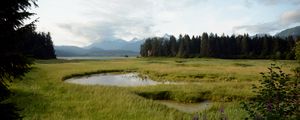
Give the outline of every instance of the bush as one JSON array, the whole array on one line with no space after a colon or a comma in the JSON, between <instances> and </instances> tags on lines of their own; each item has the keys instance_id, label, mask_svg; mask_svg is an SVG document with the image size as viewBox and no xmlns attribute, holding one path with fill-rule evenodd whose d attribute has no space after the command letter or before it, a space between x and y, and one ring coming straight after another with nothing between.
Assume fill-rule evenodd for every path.
<instances>
[{"instance_id":1,"label":"bush","mask_svg":"<svg viewBox=\"0 0 300 120\"><path fill-rule=\"evenodd\" d=\"M295 71L296 77L291 78L290 75L285 74L281 69L273 64L268 68L269 72L265 73L261 73L263 78L260 82L260 85L258 86L253 85L253 88L256 95L247 102L242 102L243 107L249 114L251 119L260 120L264 119L269 120L293 120L300 119L299 114L299 91L300 91L298 83L299 79L298 75L300 74L298 70Z\"/></svg>"}]
</instances>

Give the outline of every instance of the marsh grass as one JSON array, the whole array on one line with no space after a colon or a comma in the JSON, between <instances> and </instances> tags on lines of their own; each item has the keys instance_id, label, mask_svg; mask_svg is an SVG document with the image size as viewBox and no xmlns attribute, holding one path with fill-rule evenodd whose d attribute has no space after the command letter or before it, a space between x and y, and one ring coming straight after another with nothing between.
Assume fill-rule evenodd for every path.
<instances>
[{"instance_id":1,"label":"marsh grass","mask_svg":"<svg viewBox=\"0 0 300 120\"><path fill-rule=\"evenodd\" d=\"M205 100L209 100L214 102L213 106L209 109L196 113L201 116L205 115L209 119L220 119L220 115L219 109L223 106L225 115L231 120L236 120L244 118L246 114L238 104L240 100L245 100L254 95L251 90L251 84L257 84L259 73L267 71L267 66L275 62L267 60L233 60L211 59L197 59L161 58L142 58L140 59L118 60L82 60L84 61L72 60L68 61L62 60L37 61L33 69L23 80L15 82L10 88L15 94L9 100L23 109L21 112L25 119L31 120L42 119L50 120L57 119L131 119L155 120L192 119L195 114L184 113L177 110L158 103L153 100L158 99L165 99L188 103L199 102ZM188 84L147 86L139 87L119 87L95 85L89 86L64 83L63 80L71 77L94 74L104 72L123 72L129 70L133 70L149 77L154 80L160 81L171 80L169 81L188 82ZM283 70L288 72L296 62L292 61L275 61L282 65ZM237 63L252 65L248 67L233 65ZM183 61L185 62L179 63L175 61ZM184 64L182 67L176 64Z\"/></svg>"}]
</instances>

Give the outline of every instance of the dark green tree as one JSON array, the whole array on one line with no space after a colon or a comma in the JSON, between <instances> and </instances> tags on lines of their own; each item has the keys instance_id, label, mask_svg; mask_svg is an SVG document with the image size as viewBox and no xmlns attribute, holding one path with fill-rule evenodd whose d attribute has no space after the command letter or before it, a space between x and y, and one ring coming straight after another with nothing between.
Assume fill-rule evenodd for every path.
<instances>
[{"instance_id":1,"label":"dark green tree","mask_svg":"<svg viewBox=\"0 0 300 120\"><path fill-rule=\"evenodd\" d=\"M241 51L243 56L247 56L249 51L249 36L245 34L242 38L241 43Z\"/></svg>"},{"instance_id":2,"label":"dark green tree","mask_svg":"<svg viewBox=\"0 0 300 120\"><path fill-rule=\"evenodd\" d=\"M24 74L30 70L30 66L32 62L22 53L19 48L23 42L22 34L26 33L29 31L34 31L34 22L28 25L24 25L24 20L35 14L27 11L32 5L36 6L36 0L2 0L0 3L0 58L0 109L1 119L19 119L21 118L17 111L15 106L11 103L6 103L5 100L9 97L10 93L8 86L8 82L12 82L14 79L22 77Z\"/></svg>"},{"instance_id":3,"label":"dark green tree","mask_svg":"<svg viewBox=\"0 0 300 120\"><path fill-rule=\"evenodd\" d=\"M186 57L185 58L189 57L190 53L191 54L190 50L191 51L190 49L191 45L191 40L189 36L190 35L185 34L187 35L184 35L183 42L184 47L183 48L183 52L182 57Z\"/></svg>"},{"instance_id":4,"label":"dark green tree","mask_svg":"<svg viewBox=\"0 0 300 120\"><path fill-rule=\"evenodd\" d=\"M145 43L141 45L141 49L140 52L141 56L146 56L144 57L152 56L152 39L151 38L147 38L145 41Z\"/></svg>"},{"instance_id":5,"label":"dark green tree","mask_svg":"<svg viewBox=\"0 0 300 120\"><path fill-rule=\"evenodd\" d=\"M22 35L23 40L23 44L19 47L23 53L37 59L55 59L56 57L50 33L48 32L49 33L40 32L38 33L34 31L28 31L28 32Z\"/></svg>"},{"instance_id":6,"label":"dark green tree","mask_svg":"<svg viewBox=\"0 0 300 120\"><path fill-rule=\"evenodd\" d=\"M214 57L214 51L215 53L214 49L214 45L216 40L215 38L215 35L212 33L210 33L208 37L207 48L207 53L208 51L207 56L208 57Z\"/></svg>"},{"instance_id":7,"label":"dark green tree","mask_svg":"<svg viewBox=\"0 0 300 120\"><path fill-rule=\"evenodd\" d=\"M151 53L151 56L170 56L174 57L175 55L178 57L193 57L197 56L204 57L229 58L242 59L240 58L247 59L271 59L295 59L295 52L294 48L295 44L293 37L289 37L284 39L276 37L268 36L255 36L250 38L248 34L240 35L225 36L224 34L220 37L216 34L211 33L210 35L204 32L202 36L193 36L192 39L187 35L180 35L178 41L176 41L176 37L172 36L168 39L157 37L152 38L148 38L142 46L141 53L142 56L149 56L145 53ZM149 46L149 43L151 43L151 49L144 46ZM149 50L151 52L145 52Z\"/></svg>"},{"instance_id":8,"label":"dark green tree","mask_svg":"<svg viewBox=\"0 0 300 120\"><path fill-rule=\"evenodd\" d=\"M177 55L178 57L182 57L184 54L184 46L185 48L184 44L184 40L182 35L180 33L178 40L178 51Z\"/></svg>"},{"instance_id":9,"label":"dark green tree","mask_svg":"<svg viewBox=\"0 0 300 120\"><path fill-rule=\"evenodd\" d=\"M195 56L199 56L200 54L200 43L201 43L199 38L200 37L196 36L197 37L193 36L190 43L190 55Z\"/></svg>"},{"instance_id":10,"label":"dark green tree","mask_svg":"<svg viewBox=\"0 0 300 120\"><path fill-rule=\"evenodd\" d=\"M201 48L200 52L201 51L200 53L202 57L210 56L209 55L209 48L208 50L209 46L208 46L209 44L208 41L209 43L208 38L208 34L204 32L202 35Z\"/></svg>"},{"instance_id":11,"label":"dark green tree","mask_svg":"<svg viewBox=\"0 0 300 120\"><path fill-rule=\"evenodd\" d=\"M177 52L177 45L176 38L172 35L171 37L170 35L170 39L169 43L170 41L169 45L170 43L170 47L171 55L169 55L173 57L176 56Z\"/></svg>"}]
</instances>

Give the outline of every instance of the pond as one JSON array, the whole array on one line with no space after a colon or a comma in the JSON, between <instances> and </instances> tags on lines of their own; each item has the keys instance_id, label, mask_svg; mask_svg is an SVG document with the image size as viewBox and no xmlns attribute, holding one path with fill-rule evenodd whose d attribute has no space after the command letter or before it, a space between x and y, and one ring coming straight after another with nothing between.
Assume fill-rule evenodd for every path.
<instances>
[{"instance_id":1,"label":"pond","mask_svg":"<svg viewBox=\"0 0 300 120\"><path fill-rule=\"evenodd\" d=\"M184 103L168 100L154 100L161 104L166 105L168 107L176 109L183 112L189 113L193 113L205 110L208 110L212 105L212 103L208 101L206 101L199 103Z\"/></svg>"},{"instance_id":2,"label":"pond","mask_svg":"<svg viewBox=\"0 0 300 120\"><path fill-rule=\"evenodd\" d=\"M98 74L80 77L71 78L66 80L65 81L65 82L70 83L86 85L97 85L118 86L124 87L137 86L156 85L161 84L181 84L183 83L165 82L160 82L154 81L147 77L145 77L141 78L138 73L129 73L123 74L109 73L105 73L103 74ZM193 113L201 111L210 108L212 103L208 101L206 101L199 103L182 103L170 100L155 100L155 101L168 107L176 109L183 112L189 113Z\"/></svg>"},{"instance_id":3,"label":"pond","mask_svg":"<svg viewBox=\"0 0 300 120\"><path fill-rule=\"evenodd\" d=\"M150 79L147 77L143 78L139 77L139 75L138 73L134 73L118 74L107 73L105 74L99 74L87 76L79 77L68 79L64 82L79 84L88 85L100 85L119 86L127 87L134 86L144 86L149 85L166 84L173 84L169 82L160 82L154 81Z\"/></svg>"}]
</instances>

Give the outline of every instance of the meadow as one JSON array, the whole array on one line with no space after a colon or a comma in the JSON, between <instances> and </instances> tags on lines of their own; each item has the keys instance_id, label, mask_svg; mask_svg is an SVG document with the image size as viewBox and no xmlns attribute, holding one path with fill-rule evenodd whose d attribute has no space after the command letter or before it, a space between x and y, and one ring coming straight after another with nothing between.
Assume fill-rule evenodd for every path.
<instances>
[{"instance_id":1,"label":"meadow","mask_svg":"<svg viewBox=\"0 0 300 120\"><path fill-rule=\"evenodd\" d=\"M31 72L26 75L23 80L19 80L11 84L10 89L15 93L8 101L15 103L22 109L20 112L24 119L32 120L43 119L47 120L60 119L108 119L137 120L155 120L192 119L196 113L201 117L206 116L207 119L220 119L220 117L225 115L229 120L239 120L244 118L248 115L244 110L240 108L240 102L248 99L255 94L251 91L251 86L258 83L261 78L260 72L267 72L270 64L274 63L282 68L285 73L294 74L291 70L296 66L296 62L289 60L232 60L201 58L188 59L172 58L137 58L133 59L111 60L40 60L36 61ZM158 81L164 81L183 82L187 84L178 84L132 87L123 87L95 85L82 85L65 83L64 80L71 77L105 72L116 71L122 72L133 71L148 76L152 79ZM195 113L187 113L165 106L155 100L171 100L184 103L193 103L207 100L213 102L213 106L208 109L202 110ZM224 114L220 113L220 109L224 109Z\"/></svg>"}]
</instances>

